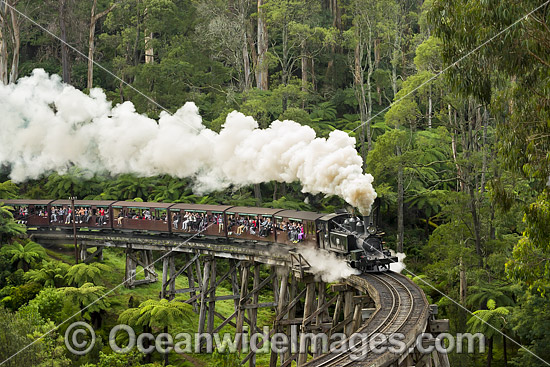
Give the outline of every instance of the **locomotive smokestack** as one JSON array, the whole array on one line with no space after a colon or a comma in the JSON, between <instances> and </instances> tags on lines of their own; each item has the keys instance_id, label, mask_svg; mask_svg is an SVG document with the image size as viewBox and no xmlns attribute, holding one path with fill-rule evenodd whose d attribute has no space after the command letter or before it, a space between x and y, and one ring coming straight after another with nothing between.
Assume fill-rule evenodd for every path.
<instances>
[{"instance_id":1,"label":"locomotive smokestack","mask_svg":"<svg viewBox=\"0 0 550 367\"><path fill-rule=\"evenodd\" d=\"M366 234L368 234L368 232L367 228L372 225L371 220L371 216L363 216L362 219L363 220L364 232Z\"/></svg>"}]
</instances>

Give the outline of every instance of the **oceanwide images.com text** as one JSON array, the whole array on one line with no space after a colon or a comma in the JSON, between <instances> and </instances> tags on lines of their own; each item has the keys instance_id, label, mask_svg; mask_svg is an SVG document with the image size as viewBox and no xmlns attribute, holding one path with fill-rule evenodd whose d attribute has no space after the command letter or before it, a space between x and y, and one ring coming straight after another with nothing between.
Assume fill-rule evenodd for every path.
<instances>
[{"instance_id":1,"label":"oceanwide images.com text","mask_svg":"<svg viewBox=\"0 0 550 367\"><path fill-rule=\"evenodd\" d=\"M146 354L157 352L163 354L172 352L181 353L211 353L215 351L222 353L244 353L253 352L258 354L294 352L305 353L308 349L314 353L348 354L351 360L362 360L371 354L391 353L400 355L415 349L421 353L428 354L434 351L441 353L464 353L485 352L485 339L482 334L457 333L456 336L446 333L435 335L424 333L417 336L414 344L407 345L405 335L400 333L385 334L381 333L368 334L364 333L354 333L348 338L344 333L335 333L330 336L324 333L303 333L298 331L298 326L292 325L290 335L283 333L271 333L269 327L264 327L261 333L213 334L201 333L179 333L175 335L164 333L157 334L145 333L137 334L129 325L121 324L110 329L108 344L115 353L127 353L136 348L140 352ZM85 355L91 351L96 341L95 333L91 326L84 322L75 322L68 327L65 336L65 344L69 351L76 355Z\"/></svg>"}]
</instances>

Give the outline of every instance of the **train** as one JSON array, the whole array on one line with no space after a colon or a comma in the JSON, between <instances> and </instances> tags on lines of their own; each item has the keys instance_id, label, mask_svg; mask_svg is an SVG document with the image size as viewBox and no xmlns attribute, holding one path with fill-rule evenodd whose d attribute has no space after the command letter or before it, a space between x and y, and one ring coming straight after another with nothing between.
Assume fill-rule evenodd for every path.
<instances>
[{"instance_id":1,"label":"train","mask_svg":"<svg viewBox=\"0 0 550 367\"><path fill-rule=\"evenodd\" d=\"M73 226L80 230L85 230L135 235L144 234L186 238L193 237L209 237L228 242L251 241L258 243L277 243L295 248L301 246L313 247L331 252L347 260L352 267L364 272L381 272L389 270L389 265L397 260L384 245L383 237L384 233L378 227L379 200L375 201L370 216L358 217L342 209L330 214L274 208L184 203L171 203L105 200L60 200L0 199L0 203L11 207L16 220L38 230L72 230Z\"/></svg>"}]
</instances>

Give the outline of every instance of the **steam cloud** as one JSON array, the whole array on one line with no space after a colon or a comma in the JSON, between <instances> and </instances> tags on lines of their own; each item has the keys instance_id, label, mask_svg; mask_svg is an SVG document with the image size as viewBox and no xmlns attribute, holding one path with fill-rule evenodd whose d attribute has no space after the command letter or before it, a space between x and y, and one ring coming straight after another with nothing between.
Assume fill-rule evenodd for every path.
<instances>
[{"instance_id":1,"label":"steam cloud","mask_svg":"<svg viewBox=\"0 0 550 367\"><path fill-rule=\"evenodd\" d=\"M11 177L16 183L54 171L65 173L72 164L91 172L116 174L131 173L141 176L167 174L177 177L193 177L196 193L204 193L234 185L238 186L275 180L281 182L301 181L304 192L336 194L368 216L376 194L372 186L373 177L362 172L362 161L355 149L355 139L340 131L332 131L327 139L316 137L313 129L291 121L274 121L268 129L259 129L254 119L235 111L228 115L220 133L206 128L195 104L188 102L173 115L161 112L158 122L138 113L130 101L112 107L101 89L95 88L87 95L69 85L63 84L57 75L48 75L43 69L35 69L31 76L20 79L17 84L0 86L0 164L11 166Z\"/></svg>"},{"instance_id":2,"label":"steam cloud","mask_svg":"<svg viewBox=\"0 0 550 367\"><path fill-rule=\"evenodd\" d=\"M334 253L329 252L310 247L301 247L298 251L311 266L312 273L323 281L329 283L335 282L346 278L352 275L357 275L361 272L352 268L345 260L337 258Z\"/></svg>"},{"instance_id":3,"label":"steam cloud","mask_svg":"<svg viewBox=\"0 0 550 367\"><path fill-rule=\"evenodd\" d=\"M392 250L390 250L391 256L397 256L398 260L397 262L390 263L390 270L395 272L397 273L401 273L406 267L406 266L403 260L407 257L405 253L396 253Z\"/></svg>"}]
</instances>

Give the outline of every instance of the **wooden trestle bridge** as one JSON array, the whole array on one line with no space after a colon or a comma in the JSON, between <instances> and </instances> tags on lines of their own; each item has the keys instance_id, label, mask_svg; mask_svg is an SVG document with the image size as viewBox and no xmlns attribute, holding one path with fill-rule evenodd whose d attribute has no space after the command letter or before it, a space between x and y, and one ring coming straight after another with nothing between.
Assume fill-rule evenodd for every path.
<instances>
[{"instance_id":1,"label":"wooden trestle bridge","mask_svg":"<svg viewBox=\"0 0 550 367\"><path fill-rule=\"evenodd\" d=\"M358 360L350 350L324 353L317 338L300 340L304 347L282 353L271 352L270 366L367 366L371 367L402 366L450 366L446 355L434 351L430 354L423 354L418 350L417 337L425 331L434 335L447 330L448 320L436 320L437 308L429 304L422 290L406 277L396 273L366 274L350 277L337 284L327 284L311 273L308 262L287 246L246 241L227 242L210 238L179 238L130 233L112 234L80 230L78 237L80 261L89 262L96 257L101 259L103 249L107 247L124 248L126 255L125 286L131 288L141 284L162 281L160 297L172 299L178 294L189 293L187 301L199 316L198 333L218 333L226 324L235 328L236 333L262 332L257 324L258 308L269 307L276 311L270 334L281 333L289 335L294 331L316 335L323 333L329 337L337 333L344 333L348 338L354 333L361 333L361 339L348 342L367 357ZM389 348L383 353L373 353L372 348L377 348L379 344L366 342L377 333L388 335L399 332L404 335L405 350L399 353L391 352ZM31 231L33 240L44 245L72 243L73 233L58 230L49 231ZM216 301L232 300L234 304L233 314L224 315L216 310ZM218 295L215 290L224 281L231 283L232 295ZM250 352L243 355L242 365L256 366L256 354ZM271 302L259 303L259 293L267 288L273 296ZM175 279L186 276L188 287L184 289L177 288ZM222 261L227 262L226 271L219 275L216 264ZM163 265L160 278L154 266L154 258ZM268 276L262 278L260 270L263 265L271 268ZM138 267L143 268L144 279L135 280ZM435 342L435 338L423 338L423 346Z\"/></svg>"}]
</instances>

